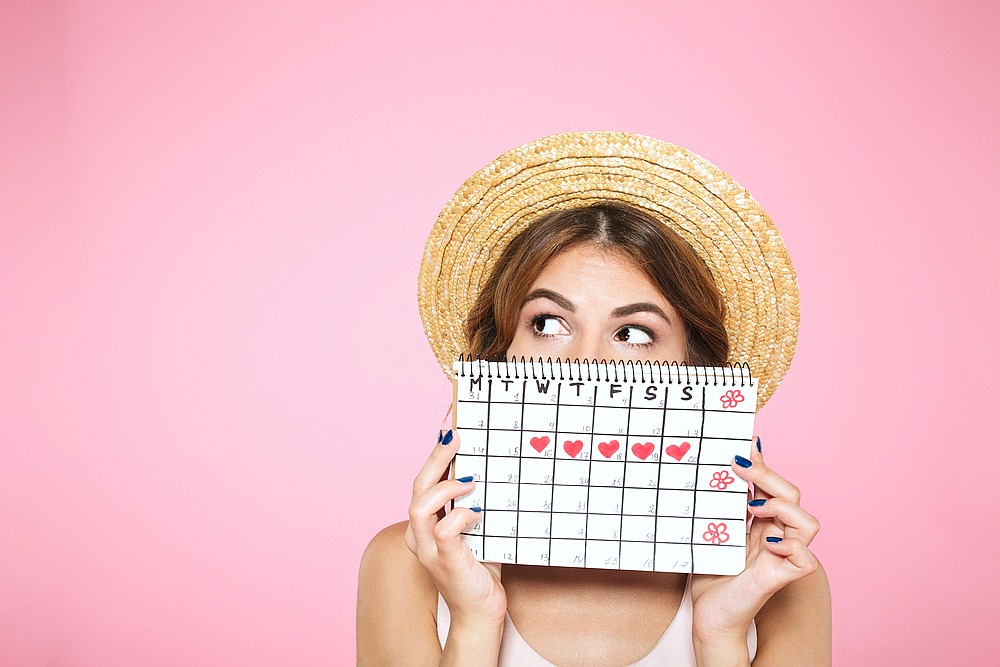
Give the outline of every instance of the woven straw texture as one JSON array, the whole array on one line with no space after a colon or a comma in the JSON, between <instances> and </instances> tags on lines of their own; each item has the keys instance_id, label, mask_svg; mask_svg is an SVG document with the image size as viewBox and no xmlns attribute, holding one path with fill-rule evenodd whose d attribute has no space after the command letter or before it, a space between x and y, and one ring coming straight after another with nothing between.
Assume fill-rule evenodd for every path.
<instances>
[{"instance_id":1,"label":"woven straw texture","mask_svg":"<svg viewBox=\"0 0 1000 667\"><path fill-rule=\"evenodd\" d=\"M682 147L645 136L620 132L568 132L543 138L507 152L469 178L444 207L425 244L418 280L418 300L425 333L444 372L451 378L453 361L469 347L462 326L481 288L506 245L536 219L548 212L615 199L641 209L678 233L705 260L726 303L725 325L730 339L730 363L746 362L759 382L757 411L767 402L789 367L796 346L800 312L797 280L788 252L775 225L747 191L712 163Z\"/></svg>"}]
</instances>

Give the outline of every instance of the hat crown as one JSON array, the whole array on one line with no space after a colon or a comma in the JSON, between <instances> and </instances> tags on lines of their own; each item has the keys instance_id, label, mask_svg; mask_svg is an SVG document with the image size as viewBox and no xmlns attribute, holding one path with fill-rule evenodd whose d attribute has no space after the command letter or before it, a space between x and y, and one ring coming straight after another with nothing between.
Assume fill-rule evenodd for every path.
<instances>
[{"instance_id":1,"label":"hat crown","mask_svg":"<svg viewBox=\"0 0 1000 667\"><path fill-rule=\"evenodd\" d=\"M704 259L726 303L725 325L730 338L730 363L746 362L759 382L758 409L762 408L786 372L795 350L800 316L797 279L788 252L775 225L748 191L710 161L683 147L642 135L624 132L588 131L561 133L533 141L501 155L467 179L442 210L425 244L418 280L418 299L425 332L443 371L450 377L453 362L465 349L464 320L501 252L518 234L547 212L615 200L640 208L681 236Z\"/></svg>"}]
</instances>

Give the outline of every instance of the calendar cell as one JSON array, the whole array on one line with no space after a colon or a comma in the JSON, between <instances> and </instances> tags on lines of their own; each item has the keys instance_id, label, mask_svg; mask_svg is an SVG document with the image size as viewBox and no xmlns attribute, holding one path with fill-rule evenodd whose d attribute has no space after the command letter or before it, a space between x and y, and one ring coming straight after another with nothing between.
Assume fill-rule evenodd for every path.
<instances>
[{"instance_id":1,"label":"calendar cell","mask_svg":"<svg viewBox=\"0 0 1000 667\"><path fill-rule=\"evenodd\" d=\"M620 556L620 567L623 569L653 571L654 565L655 545L651 543L645 543L624 541L621 543Z\"/></svg>"},{"instance_id":2,"label":"calendar cell","mask_svg":"<svg viewBox=\"0 0 1000 667\"><path fill-rule=\"evenodd\" d=\"M624 486L625 462L620 462L592 461L590 467L590 482L592 486L609 486L620 487Z\"/></svg>"},{"instance_id":3,"label":"calendar cell","mask_svg":"<svg viewBox=\"0 0 1000 667\"><path fill-rule=\"evenodd\" d=\"M483 560L488 562L511 563L515 563L516 545L516 538L512 537L495 537L486 535L483 539L484 544L483 549Z\"/></svg>"},{"instance_id":4,"label":"calendar cell","mask_svg":"<svg viewBox=\"0 0 1000 667\"><path fill-rule=\"evenodd\" d=\"M523 407L523 426L524 430L547 432L556 430L556 424L557 408L553 405L543 405L525 404Z\"/></svg>"},{"instance_id":5,"label":"calendar cell","mask_svg":"<svg viewBox=\"0 0 1000 667\"><path fill-rule=\"evenodd\" d=\"M521 477L522 484L552 484L554 471L554 460L542 458L522 458L520 463Z\"/></svg>"},{"instance_id":6,"label":"calendar cell","mask_svg":"<svg viewBox=\"0 0 1000 667\"><path fill-rule=\"evenodd\" d=\"M565 433L591 433L593 428L594 411L593 407L566 405L559 408L557 424L557 431Z\"/></svg>"},{"instance_id":7,"label":"calendar cell","mask_svg":"<svg viewBox=\"0 0 1000 667\"><path fill-rule=\"evenodd\" d=\"M622 539L621 533L622 529L622 517L619 515L608 514L604 515L594 514L590 514L587 519L586 539L596 539L615 540Z\"/></svg>"},{"instance_id":8,"label":"calendar cell","mask_svg":"<svg viewBox=\"0 0 1000 667\"><path fill-rule=\"evenodd\" d=\"M520 459L512 457L491 457L485 471L485 479L489 482L519 483L520 479ZM456 472L459 467L456 461Z\"/></svg>"},{"instance_id":9,"label":"calendar cell","mask_svg":"<svg viewBox=\"0 0 1000 667\"><path fill-rule=\"evenodd\" d=\"M558 539L552 538L549 553L549 564L570 567L583 567L585 562L586 552L586 540L580 539Z\"/></svg>"},{"instance_id":10,"label":"calendar cell","mask_svg":"<svg viewBox=\"0 0 1000 667\"><path fill-rule=\"evenodd\" d=\"M517 430L521 428L522 420L522 406L519 404L510 404L500 403L498 404L492 404L489 413L489 429Z\"/></svg>"},{"instance_id":11,"label":"calendar cell","mask_svg":"<svg viewBox=\"0 0 1000 667\"><path fill-rule=\"evenodd\" d=\"M692 547L688 545L672 544L663 544L657 543L655 546L655 561L654 570L662 572L673 572L688 573L692 572Z\"/></svg>"},{"instance_id":12,"label":"calendar cell","mask_svg":"<svg viewBox=\"0 0 1000 667\"><path fill-rule=\"evenodd\" d=\"M629 415L629 409L624 407L615 408L605 407L599 407L594 409L594 414L593 433L599 434L624 437L628 431Z\"/></svg>"},{"instance_id":13,"label":"calendar cell","mask_svg":"<svg viewBox=\"0 0 1000 667\"><path fill-rule=\"evenodd\" d=\"M664 463L659 466L659 488L669 489L694 490L696 483L696 474L699 467L693 464L673 463Z\"/></svg>"},{"instance_id":14,"label":"calendar cell","mask_svg":"<svg viewBox=\"0 0 1000 667\"><path fill-rule=\"evenodd\" d=\"M581 513L553 513L551 516L551 537L554 539L558 538L573 539L583 539L586 535L586 526L588 515Z\"/></svg>"},{"instance_id":15,"label":"calendar cell","mask_svg":"<svg viewBox=\"0 0 1000 667\"><path fill-rule=\"evenodd\" d=\"M519 432L506 430L497 430L489 432L489 437L487 443L487 456L494 457L498 456L503 457L516 457L520 456L521 437Z\"/></svg>"},{"instance_id":16,"label":"calendar cell","mask_svg":"<svg viewBox=\"0 0 1000 667\"><path fill-rule=\"evenodd\" d=\"M548 539L550 535L551 523L551 515L547 512L529 512L521 511L517 513L518 531L518 536L522 537L541 538Z\"/></svg>"},{"instance_id":17,"label":"calendar cell","mask_svg":"<svg viewBox=\"0 0 1000 667\"><path fill-rule=\"evenodd\" d=\"M656 541L666 543L687 544L691 542L693 520L689 518L675 517L667 517L659 516L656 521Z\"/></svg>"},{"instance_id":18,"label":"calendar cell","mask_svg":"<svg viewBox=\"0 0 1000 667\"><path fill-rule=\"evenodd\" d=\"M586 562L588 567L603 569L620 569L620 553L621 543L618 541L588 540L586 542Z\"/></svg>"},{"instance_id":19,"label":"calendar cell","mask_svg":"<svg viewBox=\"0 0 1000 667\"><path fill-rule=\"evenodd\" d=\"M622 511L623 493L623 488L607 487L591 487L589 495L589 513L594 514L602 513L607 514L621 515Z\"/></svg>"},{"instance_id":20,"label":"calendar cell","mask_svg":"<svg viewBox=\"0 0 1000 667\"><path fill-rule=\"evenodd\" d=\"M695 508L695 517L711 519L745 519L747 512L747 492L707 492L699 492Z\"/></svg>"},{"instance_id":21,"label":"calendar cell","mask_svg":"<svg viewBox=\"0 0 1000 667\"><path fill-rule=\"evenodd\" d=\"M584 486L567 486L555 485L553 488L553 506L552 508L554 512L571 512L586 513L588 502L588 487Z\"/></svg>"},{"instance_id":22,"label":"calendar cell","mask_svg":"<svg viewBox=\"0 0 1000 667\"><path fill-rule=\"evenodd\" d=\"M719 440L705 440L702 444L702 448L699 462L703 464L729 466L736 454L740 455L746 458L750 457L751 445L749 440L740 440L723 439Z\"/></svg>"},{"instance_id":23,"label":"calendar cell","mask_svg":"<svg viewBox=\"0 0 1000 667\"><path fill-rule=\"evenodd\" d=\"M639 542L655 542L656 516L623 516L621 526L621 540Z\"/></svg>"},{"instance_id":24,"label":"calendar cell","mask_svg":"<svg viewBox=\"0 0 1000 667\"><path fill-rule=\"evenodd\" d=\"M663 432L665 437L679 437L683 438L698 437L702 435L704 413L700 411L680 410L673 412L667 412Z\"/></svg>"},{"instance_id":25,"label":"calendar cell","mask_svg":"<svg viewBox=\"0 0 1000 667\"><path fill-rule=\"evenodd\" d=\"M453 477L457 479L468 476L472 476L474 481L478 482L485 479L487 457L483 456L472 456L456 455L454 466Z\"/></svg>"},{"instance_id":26,"label":"calendar cell","mask_svg":"<svg viewBox=\"0 0 1000 667\"><path fill-rule=\"evenodd\" d=\"M529 538L519 537L517 541L517 562L521 564L536 565L545 565L549 564L549 557L550 543L548 539Z\"/></svg>"},{"instance_id":27,"label":"calendar cell","mask_svg":"<svg viewBox=\"0 0 1000 667\"><path fill-rule=\"evenodd\" d=\"M558 485L570 485L585 486L590 483L590 476L591 462L585 460L581 461L575 460L564 460L556 459L554 467L554 483Z\"/></svg>"},{"instance_id":28,"label":"calendar cell","mask_svg":"<svg viewBox=\"0 0 1000 667\"><path fill-rule=\"evenodd\" d=\"M623 494L623 513L631 515L656 516L657 491L654 489L635 489L625 488Z\"/></svg>"},{"instance_id":29,"label":"calendar cell","mask_svg":"<svg viewBox=\"0 0 1000 667\"><path fill-rule=\"evenodd\" d=\"M625 467L625 487L630 488L657 488L660 466L655 463L641 463L629 462Z\"/></svg>"},{"instance_id":30,"label":"calendar cell","mask_svg":"<svg viewBox=\"0 0 1000 667\"><path fill-rule=\"evenodd\" d=\"M520 495L518 501L518 509L523 512L550 512L552 508L552 487L548 485L536 485L522 484L520 488Z\"/></svg>"},{"instance_id":31,"label":"calendar cell","mask_svg":"<svg viewBox=\"0 0 1000 667\"><path fill-rule=\"evenodd\" d=\"M662 410L642 409L632 409L628 427L630 435L635 436L663 436L664 414Z\"/></svg>"},{"instance_id":32,"label":"calendar cell","mask_svg":"<svg viewBox=\"0 0 1000 667\"><path fill-rule=\"evenodd\" d=\"M463 534L463 540L470 549L474 557L478 560L483 560L483 537L478 535L469 535Z\"/></svg>"},{"instance_id":33,"label":"calendar cell","mask_svg":"<svg viewBox=\"0 0 1000 667\"><path fill-rule=\"evenodd\" d=\"M506 511L497 510L485 512L483 518L483 532L486 536L509 537L516 537L518 534L517 527L518 523L517 512L513 511Z\"/></svg>"},{"instance_id":34,"label":"calendar cell","mask_svg":"<svg viewBox=\"0 0 1000 667\"><path fill-rule=\"evenodd\" d=\"M517 511L518 485L513 483L503 483L495 482L488 484L484 494L486 504L484 510L496 510Z\"/></svg>"}]
</instances>

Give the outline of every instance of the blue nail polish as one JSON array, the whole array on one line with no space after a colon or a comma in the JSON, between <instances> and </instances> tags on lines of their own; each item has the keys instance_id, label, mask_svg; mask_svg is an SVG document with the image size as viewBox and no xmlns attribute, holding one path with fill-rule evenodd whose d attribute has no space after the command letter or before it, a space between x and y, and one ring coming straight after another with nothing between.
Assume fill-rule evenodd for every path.
<instances>
[{"instance_id":1,"label":"blue nail polish","mask_svg":"<svg viewBox=\"0 0 1000 667\"><path fill-rule=\"evenodd\" d=\"M444 434L443 430L439 430L439 434L437 439L437 443L441 445L442 441Z\"/></svg>"},{"instance_id":2,"label":"blue nail polish","mask_svg":"<svg viewBox=\"0 0 1000 667\"><path fill-rule=\"evenodd\" d=\"M472 508L468 508L472 511L478 513L482 512L482 508L478 507L470 507Z\"/></svg>"},{"instance_id":3,"label":"blue nail polish","mask_svg":"<svg viewBox=\"0 0 1000 667\"><path fill-rule=\"evenodd\" d=\"M748 502L748 505L754 507L759 507L764 505L766 501L766 499L755 499Z\"/></svg>"},{"instance_id":4,"label":"blue nail polish","mask_svg":"<svg viewBox=\"0 0 1000 667\"><path fill-rule=\"evenodd\" d=\"M744 468L749 468L753 465L751 461L741 456L737 455L735 457L735 462L740 466Z\"/></svg>"},{"instance_id":5,"label":"blue nail polish","mask_svg":"<svg viewBox=\"0 0 1000 667\"><path fill-rule=\"evenodd\" d=\"M474 477L470 475L471 476L466 476L459 478L456 479L457 482L463 483L467 483L473 481Z\"/></svg>"},{"instance_id":6,"label":"blue nail polish","mask_svg":"<svg viewBox=\"0 0 1000 667\"><path fill-rule=\"evenodd\" d=\"M452 441L453 437L453 432L450 428L447 433L443 438L441 444L446 446Z\"/></svg>"},{"instance_id":7,"label":"blue nail polish","mask_svg":"<svg viewBox=\"0 0 1000 667\"><path fill-rule=\"evenodd\" d=\"M757 439L756 446L759 453L762 453L762 446L760 437L758 435Z\"/></svg>"},{"instance_id":8,"label":"blue nail polish","mask_svg":"<svg viewBox=\"0 0 1000 667\"><path fill-rule=\"evenodd\" d=\"M783 538L770 536L765 538L767 539L766 540L771 543L778 543L782 542Z\"/></svg>"}]
</instances>

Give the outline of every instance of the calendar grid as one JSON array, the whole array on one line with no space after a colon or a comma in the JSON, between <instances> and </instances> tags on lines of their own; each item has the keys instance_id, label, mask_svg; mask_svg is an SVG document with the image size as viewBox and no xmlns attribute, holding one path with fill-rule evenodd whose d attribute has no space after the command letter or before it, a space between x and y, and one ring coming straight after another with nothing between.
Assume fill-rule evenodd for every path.
<instances>
[{"instance_id":1,"label":"calendar grid","mask_svg":"<svg viewBox=\"0 0 1000 667\"><path fill-rule=\"evenodd\" d=\"M463 538L478 560L515 564L736 575L745 565L745 483L732 468L731 455L744 452L752 438L756 386L742 384L739 376L731 383L696 377L675 387L627 374L621 379L584 380L575 369L567 379L530 369L520 377L503 378L503 369L483 365L456 375L454 426L461 437L454 468L456 477L471 475L477 482L466 495L455 499L455 507L483 507L479 521L462 531Z\"/></svg>"}]
</instances>

